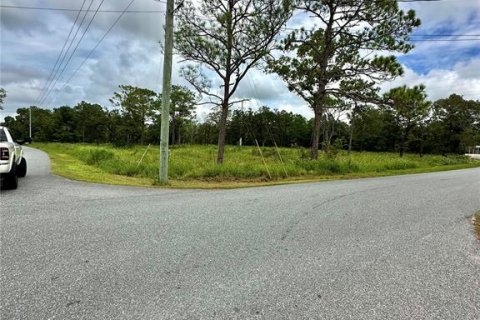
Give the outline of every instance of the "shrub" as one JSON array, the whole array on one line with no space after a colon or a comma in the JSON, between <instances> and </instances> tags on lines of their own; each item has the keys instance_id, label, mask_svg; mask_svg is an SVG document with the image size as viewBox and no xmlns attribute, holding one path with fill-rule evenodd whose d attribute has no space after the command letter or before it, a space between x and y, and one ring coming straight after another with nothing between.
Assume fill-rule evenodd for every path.
<instances>
[{"instance_id":1,"label":"shrub","mask_svg":"<svg viewBox=\"0 0 480 320\"><path fill-rule=\"evenodd\" d=\"M466 156L458 155L450 155L452 156L447 156L443 157L442 162L443 165L451 165L467 163L471 160Z\"/></svg>"},{"instance_id":2,"label":"shrub","mask_svg":"<svg viewBox=\"0 0 480 320\"><path fill-rule=\"evenodd\" d=\"M339 173L345 170L339 163L329 159L321 159L317 160L297 160L296 165L312 173L329 174L335 173Z\"/></svg>"},{"instance_id":3,"label":"shrub","mask_svg":"<svg viewBox=\"0 0 480 320\"><path fill-rule=\"evenodd\" d=\"M98 165L102 162L108 160L110 160L114 158L114 153L111 151L104 149L89 149L86 157L85 162L89 165Z\"/></svg>"},{"instance_id":4,"label":"shrub","mask_svg":"<svg viewBox=\"0 0 480 320\"><path fill-rule=\"evenodd\" d=\"M418 165L414 162L409 161L405 160L399 160L394 160L387 163L383 165L383 169L388 170L402 170L416 168L417 166Z\"/></svg>"}]
</instances>

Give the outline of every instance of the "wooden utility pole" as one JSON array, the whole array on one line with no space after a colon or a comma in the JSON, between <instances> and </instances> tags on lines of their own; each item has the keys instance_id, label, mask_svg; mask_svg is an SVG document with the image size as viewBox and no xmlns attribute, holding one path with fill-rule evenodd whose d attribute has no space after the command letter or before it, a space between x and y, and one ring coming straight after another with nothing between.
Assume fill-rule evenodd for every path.
<instances>
[{"instance_id":1,"label":"wooden utility pole","mask_svg":"<svg viewBox=\"0 0 480 320\"><path fill-rule=\"evenodd\" d=\"M29 111L29 137L31 140L32 136L32 106L30 106Z\"/></svg>"},{"instance_id":2,"label":"wooden utility pole","mask_svg":"<svg viewBox=\"0 0 480 320\"><path fill-rule=\"evenodd\" d=\"M174 0L167 0L167 7L165 23L165 48L164 52L163 75L162 102L161 124L160 143L160 159L159 178L159 182L164 184L168 182L169 139L169 124L170 102L172 68L173 46L173 35L174 13Z\"/></svg>"}]
</instances>

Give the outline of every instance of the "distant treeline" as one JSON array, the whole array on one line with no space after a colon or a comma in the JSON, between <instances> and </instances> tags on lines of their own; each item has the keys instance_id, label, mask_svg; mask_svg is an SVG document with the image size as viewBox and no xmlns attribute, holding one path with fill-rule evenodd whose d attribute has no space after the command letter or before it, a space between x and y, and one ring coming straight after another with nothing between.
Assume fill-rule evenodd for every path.
<instances>
[{"instance_id":1,"label":"distant treeline","mask_svg":"<svg viewBox=\"0 0 480 320\"><path fill-rule=\"evenodd\" d=\"M335 108L325 110L322 117L321 148L325 149L334 148L350 149L360 151L398 151L403 142L407 152L444 154L449 153L464 153L467 147L480 144L480 101L465 100L461 96L453 94L448 98L436 101L431 104L428 116L415 123L409 128L405 126L404 119L399 117L392 109L370 105L347 106L343 109ZM115 94L111 101L114 108L108 109L96 104L81 102L74 107L66 106L59 107L52 110L35 107L31 107L32 119L32 137L34 141L49 142L108 143L118 146L137 144L159 144L160 122L160 96L154 92L129 86L121 86L121 92ZM227 144L255 145L257 141L260 146L310 146L313 120L294 113L262 107L258 110L235 110L230 114L227 124ZM172 98L172 108L170 126L170 144L216 144L218 137L218 123L219 113L213 113L202 122L197 121L194 113L196 97L188 89L176 86ZM19 140L29 135L29 108L19 108L15 117L6 117L4 123Z\"/></svg>"}]
</instances>

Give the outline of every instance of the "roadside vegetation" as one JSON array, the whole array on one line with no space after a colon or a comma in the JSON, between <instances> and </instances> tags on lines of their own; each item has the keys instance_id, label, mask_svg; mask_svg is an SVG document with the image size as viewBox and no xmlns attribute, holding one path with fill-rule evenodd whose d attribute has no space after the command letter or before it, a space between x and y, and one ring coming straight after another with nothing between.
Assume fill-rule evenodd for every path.
<instances>
[{"instance_id":1,"label":"roadside vegetation","mask_svg":"<svg viewBox=\"0 0 480 320\"><path fill-rule=\"evenodd\" d=\"M309 150L305 148L280 148L264 147L259 149L251 146L226 146L225 155L225 163L221 166L216 165L216 145L198 146L175 146L171 151L169 169L172 186L181 187L238 187L250 185L275 184L299 181L369 177L447 170L480 166L480 161L474 161L459 155L446 156L405 154L402 158L396 153L353 152L349 155L346 151L333 149L328 153L321 153L318 160L309 160ZM139 185L153 185L158 174L159 152L157 147L137 146L119 148L105 145L47 143L45 144L36 143L32 146L45 150L52 158L52 169L54 173L71 179L114 184Z\"/></svg>"},{"instance_id":2,"label":"roadside vegetation","mask_svg":"<svg viewBox=\"0 0 480 320\"><path fill-rule=\"evenodd\" d=\"M430 102L425 85L395 87L382 93L382 85L403 75L403 67L397 57L413 50L412 32L422 24L413 10L403 11L396 1L377 1L243 0L233 1L205 0L200 2L185 1L176 9L175 48L182 61L178 71L187 86L173 85L170 100L169 143L173 146L170 161L170 178L177 184L201 186L223 184L282 183L286 181L374 176L464 168L479 165L460 155L480 145L480 101L467 99L458 94L444 92L444 98ZM23 106L3 122L18 140L31 136L34 142L79 143L75 144L37 144L51 155L54 173L75 179L110 183L151 184L157 175L158 151L152 147L141 161L146 145L158 146L163 98L159 92L132 84L120 84L107 102L77 100L75 105L46 105L45 101L60 101L48 98L58 79L51 77L40 94L39 106ZM271 99L286 89L299 97L311 112L309 116L283 110L285 99ZM256 83L252 72L275 74L285 85L273 89L275 83ZM291 29L291 17L303 14L305 23ZM0 88L0 108L8 93Z\"/></svg>"}]
</instances>

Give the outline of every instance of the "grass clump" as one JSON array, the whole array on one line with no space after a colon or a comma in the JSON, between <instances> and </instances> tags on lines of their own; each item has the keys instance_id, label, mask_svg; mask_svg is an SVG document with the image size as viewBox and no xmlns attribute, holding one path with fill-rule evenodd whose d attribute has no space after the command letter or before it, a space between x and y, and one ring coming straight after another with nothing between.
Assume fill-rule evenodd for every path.
<instances>
[{"instance_id":1,"label":"grass clump","mask_svg":"<svg viewBox=\"0 0 480 320\"><path fill-rule=\"evenodd\" d=\"M220 166L216 164L217 147L212 145L187 145L171 147L169 162L169 178L175 183L191 186L206 186L233 183L232 185L244 185L285 182L289 181L367 177L457 169L480 166L480 161L475 161L463 156L450 156L426 155L422 157L408 153L401 158L395 153L354 152L350 154L340 150L333 156L321 152L318 160L309 160L309 149L299 148L276 148L262 147L261 154L257 147L245 146L226 146L224 164ZM129 179L152 182L158 176L159 154L158 148L151 148L147 150L146 146L114 147L109 145L65 144L55 143L41 144L32 145L47 152L51 156L54 173L79 180L103 182L94 177L110 175L109 181ZM83 168L75 172L75 166ZM85 167L92 169L89 174ZM95 176L91 172L96 172Z\"/></svg>"},{"instance_id":2,"label":"grass clump","mask_svg":"<svg viewBox=\"0 0 480 320\"><path fill-rule=\"evenodd\" d=\"M115 154L111 151L101 148L103 149L89 149L85 160L86 164L91 165L98 165L102 162L113 159Z\"/></svg>"}]
</instances>

